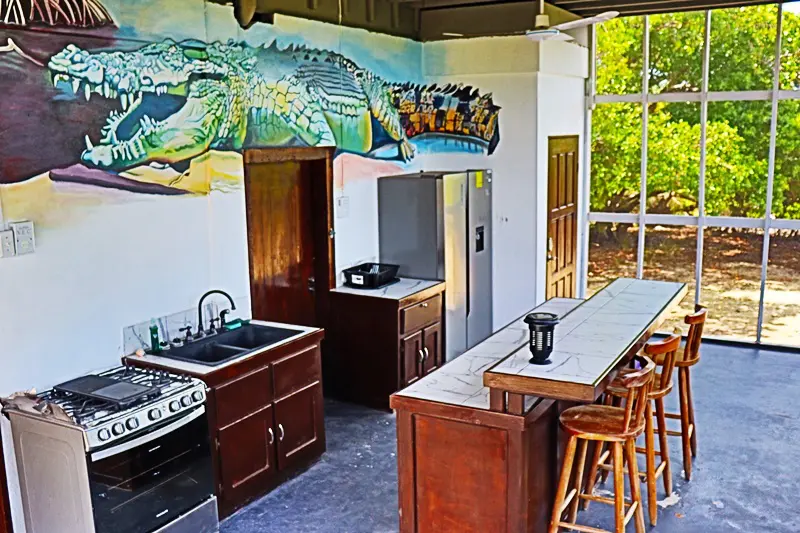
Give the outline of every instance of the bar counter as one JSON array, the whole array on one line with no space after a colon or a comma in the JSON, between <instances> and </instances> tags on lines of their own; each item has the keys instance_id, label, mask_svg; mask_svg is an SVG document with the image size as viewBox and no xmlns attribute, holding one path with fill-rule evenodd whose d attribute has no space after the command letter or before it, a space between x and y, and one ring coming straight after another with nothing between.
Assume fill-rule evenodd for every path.
<instances>
[{"instance_id":1,"label":"bar counter","mask_svg":"<svg viewBox=\"0 0 800 533\"><path fill-rule=\"evenodd\" d=\"M400 532L405 533L464 533L473 532L538 533L547 531L560 465L561 451L558 417L563 410L580 402L591 402L601 395L618 370L650 338L669 312L686 295L686 284L619 278L586 301L558 298L542 304L534 310L559 315L551 364L543 366L529 365L528 332L523 316L449 364L391 397L390 404L397 414Z\"/></svg>"}]
</instances>

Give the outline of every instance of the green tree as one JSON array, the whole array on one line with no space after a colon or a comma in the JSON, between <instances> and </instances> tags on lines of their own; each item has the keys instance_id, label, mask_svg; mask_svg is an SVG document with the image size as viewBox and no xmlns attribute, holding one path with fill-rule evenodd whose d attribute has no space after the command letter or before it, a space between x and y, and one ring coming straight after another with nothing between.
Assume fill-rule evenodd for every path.
<instances>
[{"instance_id":1,"label":"green tree","mask_svg":"<svg viewBox=\"0 0 800 533\"><path fill-rule=\"evenodd\" d=\"M706 213L713 215L763 217L766 192L771 103L763 101L724 101L709 103L706 179ZM656 103L649 106L648 140L647 195L648 212L691 214L697 213L699 163L700 103ZM769 5L714 11L711 18L710 83L711 91L738 91L771 89L777 22L777 6ZM591 208L598 211L637 212L639 203L641 152L641 108L640 104L598 104L593 115L592 195ZM701 89L705 13L695 12L650 16L650 92L656 94L672 92L695 92ZM597 81L599 94L630 94L642 91L642 17L617 19L598 27L598 58ZM783 100L780 105L773 212L778 217L800 218L800 167L794 163L800 160L800 100ZM800 16L786 11L783 19L781 89L800 90Z\"/></svg>"}]
</instances>

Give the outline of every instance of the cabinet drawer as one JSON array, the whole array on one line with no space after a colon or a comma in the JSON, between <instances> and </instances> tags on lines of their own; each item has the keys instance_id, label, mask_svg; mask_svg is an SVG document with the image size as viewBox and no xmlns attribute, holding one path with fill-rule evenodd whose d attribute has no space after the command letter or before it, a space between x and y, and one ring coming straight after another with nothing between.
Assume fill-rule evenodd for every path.
<instances>
[{"instance_id":1,"label":"cabinet drawer","mask_svg":"<svg viewBox=\"0 0 800 533\"><path fill-rule=\"evenodd\" d=\"M238 378L219 387L214 390L218 427L223 428L243 418L264 408L273 401L272 371L270 367L265 367Z\"/></svg>"},{"instance_id":2,"label":"cabinet drawer","mask_svg":"<svg viewBox=\"0 0 800 533\"><path fill-rule=\"evenodd\" d=\"M442 298L440 294L429 299L409 307L401 310L401 333L404 334L417 330L424 326L441 320L442 304Z\"/></svg>"},{"instance_id":3,"label":"cabinet drawer","mask_svg":"<svg viewBox=\"0 0 800 533\"><path fill-rule=\"evenodd\" d=\"M321 380L321 364L319 352L319 346L315 345L277 361L273 365L274 390L276 398L283 398L313 383Z\"/></svg>"}]
</instances>

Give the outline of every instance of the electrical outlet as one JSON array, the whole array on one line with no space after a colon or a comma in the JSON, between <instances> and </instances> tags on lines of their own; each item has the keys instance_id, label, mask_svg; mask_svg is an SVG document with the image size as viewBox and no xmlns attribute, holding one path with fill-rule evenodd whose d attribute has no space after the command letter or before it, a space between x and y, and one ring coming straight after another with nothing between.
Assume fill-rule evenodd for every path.
<instances>
[{"instance_id":1,"label":"electrical outlet","mask_svg":"<svg viewBox=\"0 0 800 533\"><path fill-rule=\"evenodd\" d=\"M14 240L14 236L13 231L9 230L4 231L0 231L0 258L7 258L16 255L16 250Z\"/></svg>"},{"instance_id":2,"label":"electrical outlet","mask_svg":"<svg viewBox=\"0 0 800 533\"><path fill-rule=\"evenodd\" d=\"M35 250L35 244L34 227L33 222L27 221L10 223L11 230L13 231L15 244L16 255L21 255L33 253Z\"/></svg>"},{"instance_id":3,"label":"electrical outlet","mask_svg":"<svg viewBox=\"0 0 800 533\"><path fill-rule=\"evenodd\" d=\"M337 218L347 218L350 213L350 201L349 197L345 196L341 196L336 199L337 206Z\"/></svg>"}]
</instances>

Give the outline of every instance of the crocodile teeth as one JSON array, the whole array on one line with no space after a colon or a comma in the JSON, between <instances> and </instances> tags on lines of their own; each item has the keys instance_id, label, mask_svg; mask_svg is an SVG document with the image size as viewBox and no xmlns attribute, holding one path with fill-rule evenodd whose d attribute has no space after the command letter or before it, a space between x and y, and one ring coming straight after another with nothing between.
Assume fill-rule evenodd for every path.
<instances>
[{"instance_id":1,"label":"crocodile teeth","mask_svg":"<svg viewBox=\"0 0 800 533\"><path fill-rule=\"evenodd\" d=\"M127 93L120 93L120 99L123 110L123 111L127 111L129 104L128 96Z\"/></svg>"},{"instance_id":2,"label":"crocodile teeth","mask_svg":"<svg viewBox=\"0 0 800 533\"><path fill-rule=\"evenodd\" d=\"M84 92L85 98L87 102L90 101L92 90L92 89L89 83L84 84Z\"/></svg>"},{"instance_id":3,"label":"crocodile teeth","mask_svg":"<svg viewBox=\"0 0 800 533\"><path fill-rule=\"evenodd\" d=\"M102 93L105 98L109 98L111 93L109 84L105 81L102 86Z\"/></svg>"},{"instance_id":4,"label":"crocodile teeth","mask_svg":"<svg viewBox=\"0 0 800 533\"><path fill-rule=\"evenodd\" d=\"M85 135L85 140L87 151L89 151L93 150L94 146L89 137L88 135L89 134Z\"/></svg>"},{"instance_id":5,"label":"crocodile teeth","mask_svg":"<svg viewBox=\"0 0 800 533\"><path fill-rule=\"evenodd\" d=\"M81 82L82 81L78 78L73 78L72 80L72 84L73 94L77 94L80 88Z\"/></svg>"}]
</instances>

